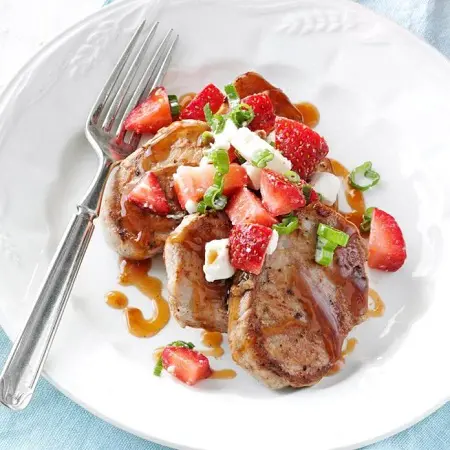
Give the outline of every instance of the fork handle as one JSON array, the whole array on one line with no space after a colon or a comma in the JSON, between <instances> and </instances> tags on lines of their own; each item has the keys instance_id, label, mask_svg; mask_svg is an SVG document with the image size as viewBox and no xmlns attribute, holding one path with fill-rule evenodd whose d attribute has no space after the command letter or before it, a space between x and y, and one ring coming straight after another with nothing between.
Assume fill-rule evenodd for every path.
<instances>
[{"instance_id":1,"label":"fork handle","mask_svg":"<svg viewBox=\"0 0 450 450\"><path fill-rule=\"evenodd\" d=\"M20 336L14 345L0 377L0 402L14 410L23 410L30 401L65 308L82 261L94 229L94 219L98 216L101 199L109 172L111 168L111 162L103 157L95 178L66 231L53 258L48 272L32 311Z\"/></svg>"}]
</instances>

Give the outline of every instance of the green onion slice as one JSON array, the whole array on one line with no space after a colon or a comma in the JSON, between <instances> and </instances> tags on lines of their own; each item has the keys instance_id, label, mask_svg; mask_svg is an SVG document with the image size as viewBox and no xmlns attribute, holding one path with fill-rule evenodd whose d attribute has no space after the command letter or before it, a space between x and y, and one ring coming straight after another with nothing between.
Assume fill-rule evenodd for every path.
<instances>
[{"instance_id":1,"label":"green onion slice","mask_svg":"<svg viewBox=\"0 0 450 450\"><path fill-rule=\"evenodd\" d=\"M318 236L322 237L331 242L340 246L346 247L349 239L349 235L341 231L327 225L320 223L317 232Z\"/></svg>"},{"instance_id":2,"label":"green onion slice","mask_svg":"<svg viewBox=\"0 0 450 450\"><path fill-rule=\"evenodd\" d=\"M240 103L234 108L233 108L229 114L229 117L234 123L238 128L249 125L248 124L252 121L254 117L254 113L253 108L249 105L244 103Z\"/></svg>"},{"instance_id":3,"label":"green onion slice","mask_svg":"<svg viewBox=\"0 0 450 450\"><path fill-rule=\"evenodd\" d=\"M372 162L368 161L357 167L350 173L349 177L349 181L352 186L357 189L361 191L365 191L370 188L376 185L380 180L380 175L376 171L372 169Z\"/></svg>"},{"instance_id":4,"label":"green onion slice","mask_svg":"<svg viewBox=\"0 0 450 450\"><path fill-rule=\"evenodd\" d=\"M218 134L222 132L225 126L226 121L224 116L217 114L213 114L211 109L209 103L207 103L204 108L205 119L211 128L212 132L216 134Z\"/></svg>"},{"instance_id":5,"label":"green onion slice","mask_svg":"<svg viewBox=\"0 0 450 450\"><path fill-rule=\"evenodd\" d=\"M239 104L240 100L239 96L234 85L233 84L229 84L224 87L224 89L228 99L228 101L230 108L234 108L235 107Z\"/></svg>"},{"instance_id":6,"label":"green onion slice","mask_svg":"<svg viewBox=\"0 0 450 450\"><path fill-rule=\"evenodd\" d=\"M218 173L223 175L229 172L229 164L230 166L229 156L227 151L219 148L220 149L215 149L209 153L209 159L213 164L216 169L216 174Z\"/></svg>"},{"instance_id":7,"label":"green onion slice","mask_svg":"<svg viewBox=\"0 0 450 450\"><path fill-rule=\"evenodd\" d=\"M192 349L195 347L193 343L179 340L178 341L174 341L166 346L168 347L172 346L179 347L183 347L187 348ZM159 357L154 368L153 375L160 377L163 369L162 357Z\"/></svg>"},{"instance_id":8,"label":"green onion slice","mask_svg":"<svg viewBox=\"0 0 450 450\"><path fill-rule=\"evenodd\" d=\"M214 137L213 133L209 131L204 131L201 136L201 140L203 144L210 144L214 142Z\"/></svg>"},{"instance_id":9,"label":"green onion slice","mask_svg":"<svg viewBox=\"0 0 450 450\"><path fill-rule=\"evenodd\" d=\"M261 150L257 151L251 162L255 167L260 168L264 168L266 167L268 162L272 161L274 158L274 153L267 149L263 149L265 150Z\"/></svg>"},{"instance_id":10,"label":"green onion slice","mask_svg":"<svg viewBox=\"0 0 450 450\"><path fill-rule=\"evenodd\" d=\"M371 227L371 223L373 214L374 207L370 207L368 208L367 208L363 215L363 220L361 224L360 225L360 229L364 232L369 232Z\"/></svg>"},{"instance_id":11,"label":"green onion slice","mask_svg":"<svg viewBox=\"0 0 450 450\"><path fill-rule=\"evenodd\" d=\"M269 144L273 147L275 148L276 147L276 143L273 141L272 140Z\"/></svg>"},{"instance_id":12,"label":"green onion slice","mask_svg":"<svg viewBox=\"0 0 450 450\"><path fill-rule=\"evenodd\" d=\"M206 208L207 210L206 204L203 200L199 202L197 206L197 212L201 214L207 213L206 212Z\"/></svg>"},{"instance_id":13,"label":"green onion slice","mask_svg":"<svg viewBox=\"0 0 450 450\"><path fill-rule=\"evenodd\" d=\"M178 117L180 113L180 106L178 101L178 97L175 95L168 95L169 105L170 103L171 114L173 118Z\"/></svg>"},{"instance_id":14,"label":"green onion slice","mask_svg":"<svg viewBox=\"0 0 450 450\"><path fill-rule=\"evenodd\" d=\"M316 263L317 263L323 266L328 266L332 263L333 259L334 253L333 251L327 250L324 248L317 247L316 249L315 258Z\"/></svg>"},{"instance_id":15,"label":"green onion slice","mask_svg":"<svg viewBox=\"0 0 450 450\"><path fill-rule=\"evenodd\" d=\"M300 176L295 172L290 170L285 173L284 174L285 177L290 181L294 183L299 183L301 180Z\"/></svg>"},{"instance_id":16,"label":"green onion slice","mask_svg":"<svg viewBox=\"0 0 450 450\"><path fill-rule=\"evenodd\" d=\"M292 214L289 214L283 218L281 223L279 224L275 224L271 227L280 234L284 234L285 235L290 234L294 231L299 228L299 222L297 217Z\"/></svg>"},{"instance_id":17,"label":"green onion slice","mask_svg":"<svg viewBox=\"0 0 450 450\"><path fill-rule=\"evenodd\" d=\"M317 239L317 246L318 248L322 248L326 250L334 252L338 245L335 243L324 238L320 236L318 236Z\"/></svg>"}]
</instances>

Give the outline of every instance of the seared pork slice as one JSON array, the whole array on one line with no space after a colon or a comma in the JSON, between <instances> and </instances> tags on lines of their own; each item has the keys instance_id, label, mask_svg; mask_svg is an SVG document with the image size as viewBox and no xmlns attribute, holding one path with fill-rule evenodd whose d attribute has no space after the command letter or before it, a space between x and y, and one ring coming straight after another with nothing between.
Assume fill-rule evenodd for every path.
<instances>
[{"instance_id":1,"label":"seared pork slice","mask_svg":"<svg viewBox=\"0 0 450 450\"><path fill-rule=\"evenodd\" d=\"M274 107L274 111L276 115L301 122L303 122L303 117L301 113L291 102L287 96L282 90L274 86L257 73L253 72L248 72L235 79L234 84L240 98L244 98L249 95L259 93L264 93L268 95L271 100Z\"/></svg>"},{"instance_id":2,"label":"seared pork slice","mask_svg":"<svg viewBox=\"0 0 450 450\"><path fill-rule=\"evenodd\" d=\"M231 230L231 223L225 213L219 212L202 215L196 214L186 216L181 223L171 234L167 240L164 251L164 256L168 279L169 302L172 314L181 326L189 326L214 331L227 332L228 323L227 304L228 292L232 279L207 282L203 270L203 266L205 262L205 244L211 240L228 238Z\"/></svg>"},{"instance_id":3,"label":"seared pork slice","mask_svg":"<svg viewBox=\"0 0 450 450\"><path fill-rule=\"evenodd\" d=\"M173 189L173 175L179 165L197 165L203 155L203 147L200 141L201 134L208 129L208 125L200 121L187 120L175 122L169 126L160 130L145 146L137 150L116 166L109 177L103 198L100 215L105 235L108 242L119 255L126 258L138 260L149 258L162 251L165 240L170 233L180 222L185 213L179 205ZM127 200L127 195L145 172L150 170L155 173L169 203L171 213L167 216L161 216L153 213L149 210L138 206Z\"/></svg>"},{"instance_id":4,"label":"seared pork slice","mask_svg":"<svg viewBox=\"0 0 450 450\"><path fill-rule=\"evenodd\" d=\"M257 276L241 272L235 275L229 298L229 341L233 358L236 362L269 387L276 389L288 386L300 387L313 385L326 375L340 357L343 341L352 328L362 321L367 310L368 280L365 272L366 250L365 245L356 227L333 209L319 203L315 203L297 212L300 228L289 235L281 235L276 252L267 257L261 274ZM346 232L350 237L347 247L337 247L334 260L329 268L315 263L316 233L319 222Z\"/></svg>"}]
</instances>

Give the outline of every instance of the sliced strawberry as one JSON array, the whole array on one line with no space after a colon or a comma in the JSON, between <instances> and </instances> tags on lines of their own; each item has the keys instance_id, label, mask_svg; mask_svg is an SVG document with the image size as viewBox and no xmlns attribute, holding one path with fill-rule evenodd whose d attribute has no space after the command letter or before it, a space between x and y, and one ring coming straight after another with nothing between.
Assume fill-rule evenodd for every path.
<instances>
[{"instance_id":1,"label":"sliced strawberry","mask_svg":"<svg viewBox=\"0 0 450 450\"><path fill-rule=\"evenodd\" d=\"M165 88L159 87L154 89L146 100L131 111L124 123L124 128L129 131L133 131L139 134L150 133L155 134L159 129L168 125L172 122L172 118L169 100Z\"/></svg>"},{"instance_id":2,"label":"sliced strawberry","mask_svg":"<svg viewBox=\"0 0 450 450\"><path fill-rule=\"evenodd\" d=\"M272 235L272 229L258 224L238 224L233 227L229 238L230 250L229 249L231 265L237 269L256 274L260 274L268 245Z\"/></svg>"},{"instance_id":3,"label":"sliced strawberry","mask_svg":"<svg viewBox=\"0 0 450 450\"><path fill-rule=\"evenodd\" d=\"M185 209L186 201L191 200L197 202L201 200L208 187L212 186L215 172L215 167L211 164L196 167L184 166L179 167L174 177L174 185L180 205ZM225 175L224 182L224 195L229 195L248 184L248 177L246 171L238 164L230 164L229 172Z\"/></svg>"},{"instance_id":4,"label":"sliced strawberry","mask_svg":"<svg viewBox=\"0 0 450 450\"><path fill-rule=\"evenodd\" d=\"M243 187L233 195L229 200L225 210L229 217L233 225L244 223L255 223L269 227L270 227L278 221L263 207L261 201L258 197L245 187Z\"/></svg>"},{"instance_id":5,"label":"sliced strawberry","mask_svg":"<svg viewBox=\"0 0 450 450\"><path fill-rule=\"evenodd\" d=\"M183 347L167 346L162 353L162 359L163 367L171 374L183 382L189 385L194 385L199 381L208 378L212 373L209 363L209 360L202 354L192 349Z\"/></svg>"},{"instance_id":6,"label":"sliced strawberry","mask_svg":"<svg viewBox=\"0 0 450 450\"><path fill-rule=\"evenodd\" d=\"M369 267L385 271L396 271L402 267L406 258L406 251L405 242L400 228L395 219L389 214L377 208L373 209L368 248L368 263Z\"/></svg>"},{"instance_id":7,"label":"sliced strawberry","mask_svg":"<svg viewBox=\"0 0 450 450\"><path fill-rule=\"evenodd\" d=\"M275 123L276 148L280 150L293 164L293 170L299 173L301 178L307 180L313 173L316 169L317 165L328 153L328 146L325 140L317 133L307 126L299 122L281 117L277 117Z\"/></svg>"},{"instance_id":8,"label":"sliced strawberry","mask_svg":"<svg viewBox=\"0 0 450 450\"><path fill-rule=\"evenodd\" d=\"M164 193L155 174L151 172L147 172L129 193L127 197L127 200L134 203L143 208L147 208L159 215L167 215L170 211L169 205Z\"/></svg>"},{"instance_id":9,"label":"sliced strawberry","mask_svg":"<svg viewBox=\"0 0 450 450\"><path fill-rule=\"evenodd\" d=\"M269 133L274 129L275 125L275 115L273 105L268 95L264 93L258 93L245 97L241 102L247 104L252 107L254 112L255 116L248 126L252 131L263 130Z\"/></svg>"},{"instance_id":10,"label":"sliced strawberry","mask_svg":"<svg viewBox=\"0 0 450 450\"><path fill-rule=\"evenodd\" d=\"M225 98L224 94L213 84L208 84L203 90L199 92L183 110L180 115L180 119L192 119L205 121L204 109L205 105L209 103L211 110L213 113L217 112L220 107L224 102Z\"/></svg>"},{"instance_id":11,"label":"sliced strawberry","mask_svg":"<svg viewBox=\"0 0 450 450\"><path fill-rule=\"evenodd\" d=\"M306 205L306 201L301 186L294 184L282 175L273 171L264 168L261 173L261 183L260 190L262 198L262 204L270 213L276 216L287 214Z\"/></svg>"}]
</instances>

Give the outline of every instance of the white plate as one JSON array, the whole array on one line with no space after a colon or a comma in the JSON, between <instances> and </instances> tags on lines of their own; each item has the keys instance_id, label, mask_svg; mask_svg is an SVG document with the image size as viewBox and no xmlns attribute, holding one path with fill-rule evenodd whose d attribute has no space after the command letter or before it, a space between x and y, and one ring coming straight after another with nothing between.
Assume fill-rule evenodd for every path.
<instances>
[{"instance_id":1,"label":"white plate","mask_svg":"<svg viewBox=\"0 0 450 450\"><path fill-rule=\"evenodd\" d=\"M166 0L156 1L138 0L112 5L74 26L39 53L19 74L0 99L0 310L1 324L13 339L22 327L43 274L71 214L95 170L95 158L83 136L83 124L92 103L132 31L144 17L160 20L162 28L173 26L182 37L166 81L169 91L180 93L199 89L210 80L221 87L246 70L255 69L284 90L295 100L309 100L318 106L323 116L318 130L327 137L332 156L351 168L369 158L382 176L382 184L367 195L368 204L381 206L397 218L404 230L410 256L401 272L394 274L371 273L371 284L380 292L387 306L385 317L368 321L353 332L360 342L342 372L309 389L272 393L240 369L234 381L209 380L191 389L166 376L161 379L152 376L152 349L177 338L200 341L200 330L181 330L174 321L155 338L141 340L128 335L122 314L104 305L104 292L117 287L117 258L96 231L46 367L46 377L71 398L99 416L135 434L176 447L203 449L294 448L321 449L353 447L405 428L442 404L449 397L448 320L450 313L447 284L449 269L449 168L450 66L437 52L394 25L355 4L333 0L259 1L240 0L200 1ZM124 290L149 315L150 303L131 287ZM229 353L214 367L232 367Z\"/></svg>"}]
</instances>

